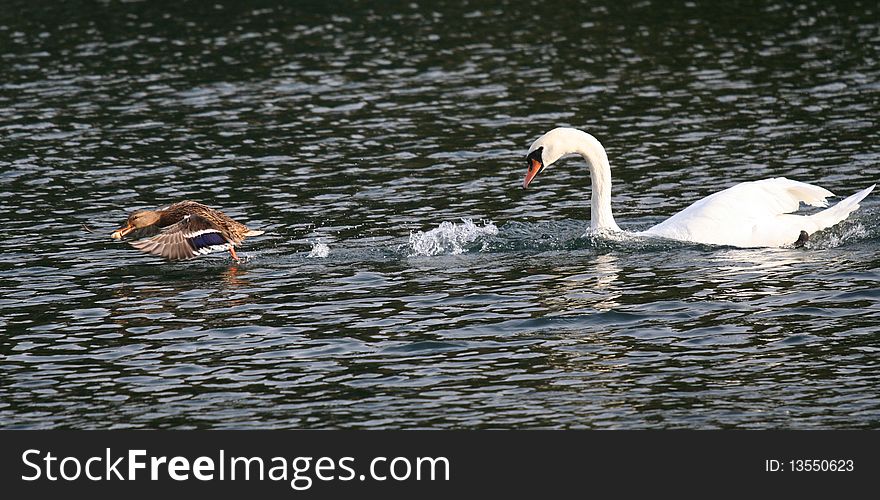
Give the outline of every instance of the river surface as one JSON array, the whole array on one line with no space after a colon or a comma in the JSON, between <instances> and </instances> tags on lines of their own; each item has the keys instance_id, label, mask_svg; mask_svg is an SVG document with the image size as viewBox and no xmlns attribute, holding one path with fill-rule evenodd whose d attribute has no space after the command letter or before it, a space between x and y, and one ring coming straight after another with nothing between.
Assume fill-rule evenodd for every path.
<instances>
[{"instance_id":1,"label":"river surface","mask_svg":"<svg viewBox=\"0 0 880 500\"><path fill-rule=\"evenodd\" d=\"M644 229L705 196L740 182L784 175L847 195L880 181L880 13L874 1L840 7L816 0L801 6L770 2L358 2L101 2L9 1L0 15L0 428L693 428L878 428L880 419L880 193L871 194L845 223L815 235L802 249L740 249L588 235L590 182L582 159L564 160L545 171L523 192L527 146L542 133L560 124L586 129L602 141L612 162L614 215L627 232ZM221 254L170 264L109 238L130 211L191 198L219 208L266 235L246 240L237 265Z\"/></svg>"}]
</instances>

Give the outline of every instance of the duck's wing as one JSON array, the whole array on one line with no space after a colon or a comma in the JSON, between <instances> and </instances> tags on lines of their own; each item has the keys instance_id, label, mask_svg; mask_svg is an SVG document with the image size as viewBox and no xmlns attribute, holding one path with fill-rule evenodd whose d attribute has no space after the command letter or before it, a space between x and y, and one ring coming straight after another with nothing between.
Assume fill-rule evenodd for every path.
<instances>
[{"instance_id":1,"label":"duck's wing","mask_svg":"<svg viewBox=\"0 0 880 500\"><path fill-rule=\"evenodd\" d=\"M152 225L141 228L133 230L125 236L127 238L133 241L151 237L156 235L160 233L162 229L155 225Z\"/></svg>"},{"instance_id":2,"label":"duck's wing","mask_svg":"<svg viewBox=\"0 0 880 500\"><path fill-rule=\"evenodd\" d=\"M223 231L210 221L198 215L188 215L177 223L163 229L160 234L149 238L132 242L131 245L139 250L171 260L184 260L219 251L228 251L234 244L225 235Z\"/></svg>"}]
</instances>

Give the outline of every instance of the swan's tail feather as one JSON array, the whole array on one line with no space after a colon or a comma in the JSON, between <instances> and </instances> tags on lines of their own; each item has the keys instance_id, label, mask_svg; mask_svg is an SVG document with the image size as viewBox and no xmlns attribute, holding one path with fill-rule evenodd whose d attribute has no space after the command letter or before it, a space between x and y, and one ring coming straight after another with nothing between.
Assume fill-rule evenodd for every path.
<instances>
[{"instance_id":1,"label":"swan's tail feather","mask_svg":"<svg viewBox=\"0 0 880 500\"><path fill-rule=\"evenodd\" d=\"M815 214L810 217L816 225L818 230L824 229L840 222L848 217L850 213L859 208L859 202L872 192L876 184L875 184L844 199L833 206L827 209Z\"/></svg>"}]
</instances>

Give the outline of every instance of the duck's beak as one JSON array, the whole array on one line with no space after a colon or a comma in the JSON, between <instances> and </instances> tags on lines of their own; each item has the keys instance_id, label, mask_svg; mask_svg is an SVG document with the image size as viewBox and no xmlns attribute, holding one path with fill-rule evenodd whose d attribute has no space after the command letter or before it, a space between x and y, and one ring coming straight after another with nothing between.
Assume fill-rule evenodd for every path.
<instances>
[{"instance_id":1,"label":"duck's beak","mask_svg":"<svg viewBox=\"0 0 880 500\"><path fill-rule=\"evenodd\" d=\"M525 178L523 182L523 189L526 189L532 181L543 168L544 166L542 162L536 158L528 158L529 165L528 170Z\"/></svg>"},{"instance_id":2,"label":"duck's beak","mask_svg":"<svg viewBox=\"0 0 880 500\"><path fill-rule=\"evenodd\" d=\"M116 239L120 239L135 229L132 225L129 224L124 227L119 229L115 231L111 234L111 238Z\"/></svg>"}]
</instances>

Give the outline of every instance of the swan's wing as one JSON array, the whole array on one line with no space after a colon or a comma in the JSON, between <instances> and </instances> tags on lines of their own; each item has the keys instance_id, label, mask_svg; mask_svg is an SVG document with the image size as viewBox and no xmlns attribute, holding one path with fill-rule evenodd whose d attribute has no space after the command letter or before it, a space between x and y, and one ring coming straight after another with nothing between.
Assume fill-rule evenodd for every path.
<instances>
[{"instance_id":1,"label":"swan's wing","mask_svg":"<svg viewBox=\"0 0 880 500\"><path fill-rule=\"evenodd\" d=\"M214 252L228 250L233 245L216 226L206 219L197 215L189 215L177 223L167 227L160 233L153 237L133 242L130 244L139 250L171 260L181 260L188 259Z\"/></svg>"},{"instance_id":2,"label":"swan's wing","mask_svg":"<svg viewBox=\"0 0 880 500\"><path fill-rule=\"evenodd\" d=\"M793 243L798 239L800 231L806 229L809 234L820 228L802 227L809 217L789 215L798 210L801 202L818 207L827 207L826 198L835 195L824 188L784 178L774 178L757 181L741 183L697 201L665 221L647 230L644 234L702 243L747 247L780 246Z\"/></svg>"}]
</instances>

